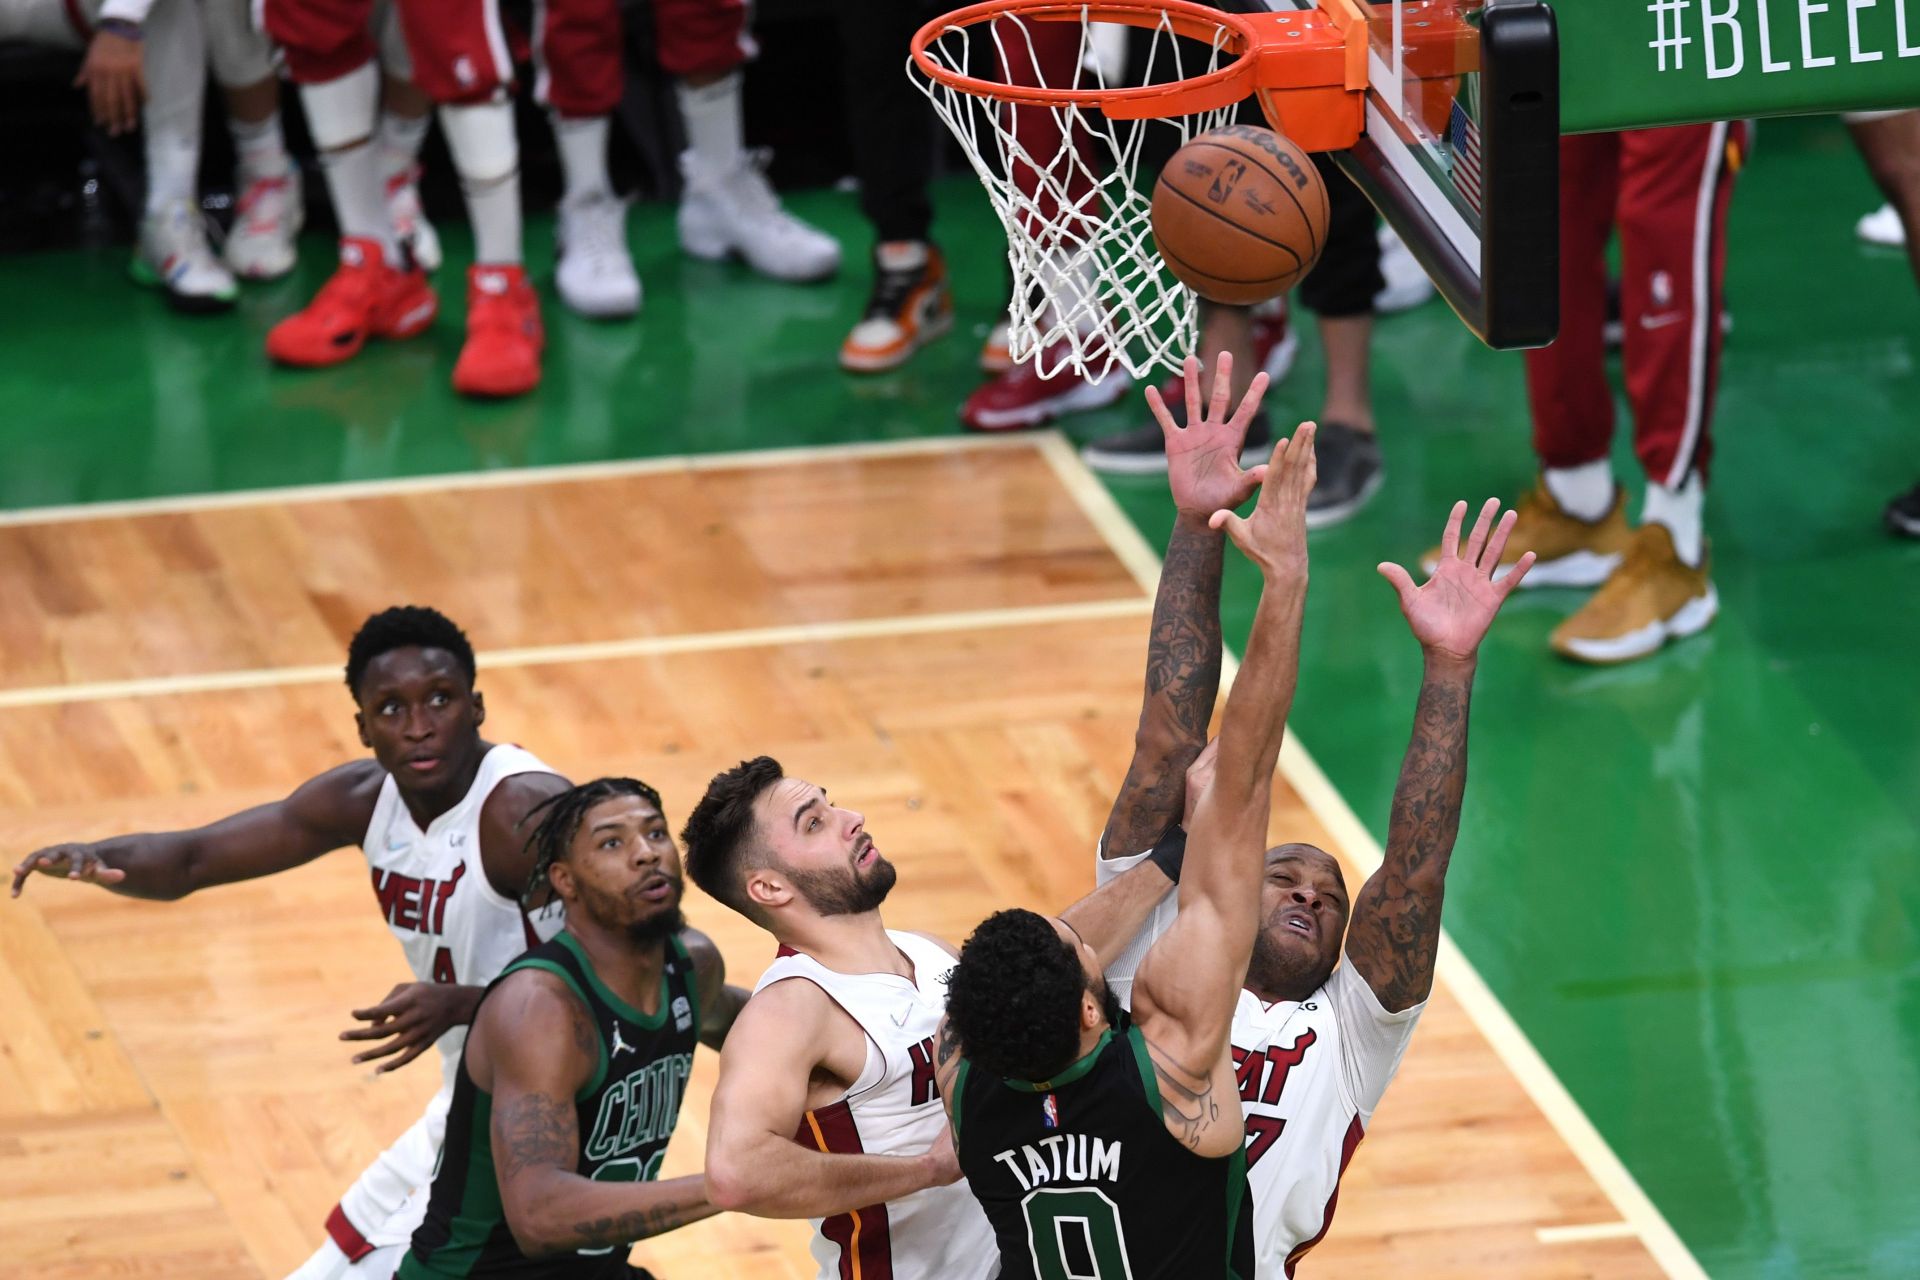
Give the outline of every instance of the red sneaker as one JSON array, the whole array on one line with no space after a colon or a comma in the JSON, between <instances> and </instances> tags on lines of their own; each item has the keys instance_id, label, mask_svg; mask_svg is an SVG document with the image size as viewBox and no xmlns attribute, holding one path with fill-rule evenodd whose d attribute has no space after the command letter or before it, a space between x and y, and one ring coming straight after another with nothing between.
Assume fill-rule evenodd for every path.
<instances>
[{"instance_id":1,"label":"red sneaker","mask_svg":"<svg viewBox=\"0 0 1920 1280\"><path fill-rule=\"evenodd\" d=\"M275 361L301 367L325 367L345 361L358 352L369 338L403 339L415 336L430 326L437 314L437 298L417 266L402 270L387 265L376 242L361 238L345 238L340 245L340 266L307 307L274 326L268 334L267 351Z\"/></svg>"},{"instance_id":2,"label":"red sneaker","mask_svg":"<svg viewBox=\"0 0 1920 1280\"><path fill-rule=\"evenodd\" d=\"M959 413L964 426L974 431L995 432L1039 426L1059 416L1108 406L1126 395L1132 383L1126 371L1118 366L1099 378L1089 378L1067 368L1043 380L1036 372L1037 360L1028 360L985 382L968 397ZM1058 360L1048 359L1050 367Z\"/></svg>"},{"instance_id":3,"label":"red sneaker","mask_svg":"<svg viewBox=\"0 0 1920 1280\"><path fill-rule=\"evenodd\" d=\"M463 395L501 399L531 392L540 382L544 333L535 292L521 266L473 265L469 270L467 337L453 373L453 387Z\"/></svg>"},{"instance_id":4,"label":"red sneaker","mask_svg":"<svg viewBox=\"0 0 1920 1280\"><path fill-rule=\"evenodd\" d=\"M273 326L267 337L267 352L274 361L298 367L325 367L340 363L358 353L369 338L403 339L415 336L430 326L437 313L437 298L418 267L399 270L387 264L376 241L349 237L340 243L340 266L307 307Z\"/></svg>"}]
</instances>

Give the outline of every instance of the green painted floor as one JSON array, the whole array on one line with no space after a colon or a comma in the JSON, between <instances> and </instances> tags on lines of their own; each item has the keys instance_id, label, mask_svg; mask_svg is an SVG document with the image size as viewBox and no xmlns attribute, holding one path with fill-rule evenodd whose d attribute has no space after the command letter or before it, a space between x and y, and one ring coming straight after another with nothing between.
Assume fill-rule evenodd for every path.
<instances>
[{"instance_id":1,"label":"green painted floor","mask_svg":"<svg viewBox=\"0 0 1920 1280\"><path fill-rule=\"evenodd\" d=\"M1573 668L1546 654L1546 634L1580 597L1547 591L1518 597L1489 644L1479 689L1472 786L1446 914L1455 938L1711 1274L1722 1277L1920 1276L1920 549L1879 532L1879 506L1920 477L1920 303L1902 257L1856 246L1851 223L1877 200L1838 125L1768 122L1734 205L1729 294L1738 324L1727 353L1709 521L1724 612L1710 633L1650 662L1609 672ZM265 326L301 301L326 271L326 246L315 239L297 279L249 291L238 317L178 319L122 283L121 257L59 255L8 262L0 280L8 334L0 367L0 508L483 468L944 433L974 377L975 340L1001 301L997 238L976 188L958 178L942 189L942 229L959 281L960 331L899 374L856 380L837 372L831 353L861 305L864 282L793 289L676 256L669 210L638 209L630 227L649 299L638 323L591 325L550 306L547 387L520 404L472 406L446 389L461 327L457 297L428 340L373 351L340 371L306 375L269 370L259 352ZM1373 563L1418 556L1454 498L1518 494L1531 480L1519 360L1483 350L1438 303L1379 325L1376 391L1391 479L1370 510L1319 536L1296 723L1322 766L1380 836L1418 679L1417 656ZM865 238L850 197L818 193L792 203L864 253ZM1161 483L1113 486L1149 539L1163 540L1169 516ZM1311 335L1300 368L1273 398L1283 416L1313 414L1319 366ZM1245 635L1254 577L1231 578L1229 641ZM1078 436L1132 424L1133 401L1067 425ZM551 247L541 220L529 260L544 275Z\"/></svg>"}]
</instances>

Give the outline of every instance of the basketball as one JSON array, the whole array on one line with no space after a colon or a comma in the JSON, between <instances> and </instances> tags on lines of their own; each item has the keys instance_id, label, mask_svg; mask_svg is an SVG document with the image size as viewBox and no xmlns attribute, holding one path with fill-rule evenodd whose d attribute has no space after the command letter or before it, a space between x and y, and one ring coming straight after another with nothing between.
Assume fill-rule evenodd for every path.
<instances>
[{"instance_id":1,"label":"basketball","mask_svg":"<svg viewBox=\"0 0 1920 1280\"><path fill-rule=\"evenodd\" d=\"M1325 185L1308 155L1289 139L1261 126L1232 125L1197 136L1172 156L1160 172L1151 202L1151 224L1158 251L1174 275L1202 297L1224 304L1252 305L1286 293L1314 266L1325 243L1329 206Z\"/></svg>"}]
</instances>

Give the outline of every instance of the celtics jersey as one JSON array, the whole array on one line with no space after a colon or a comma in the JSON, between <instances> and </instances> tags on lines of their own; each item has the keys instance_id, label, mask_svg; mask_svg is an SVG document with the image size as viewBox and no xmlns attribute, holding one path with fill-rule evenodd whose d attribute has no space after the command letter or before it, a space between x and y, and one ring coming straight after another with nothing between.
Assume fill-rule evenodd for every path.
<instances>
[{"instance_id":1,"label":"celtics jersey","mask_svg":"<svg viewBox=\"0 0 1920 1280\"><path fill-rule=\"evenodd\" d=\"M657 1013L648 1017L624 1002L602 982L576 938L564 932L510 963L495 983L520 970L537 969L557 975L588 1010L599 1032L598 1065L575 1099L580 1146L577 1174L598 1181L644 1181L656 1178L677 1118L698 1038L698 1002L692 962L677 936L669 939ZM530 1260L516 1247L505 1217L490 1140L491 1097L472 1082L462 1057L426 1215L397 1274L397 1280L464 1280L469 1277L509 1277L513 1280L597 1280L626 1277L626 1245Z\"/></svg>"},{"instance_id":2,"label":"celtics jersey","mask_svg":"<svg viewBox=\"0 0 1920 1280\"><path fill-rule=\"evenodd\" d=\"M1244 1151L1216 1159L1197 1155L1169 1134L1145 1041L1137 1029L1106 1033L1090 1053L1049 1081L1037 1083L992 1078L961 1061L951 1111L961 1169L995 1230L1001 1255L1001 1280L1252 1280L1253 1248Z\"/></svg>"}]
</instances>

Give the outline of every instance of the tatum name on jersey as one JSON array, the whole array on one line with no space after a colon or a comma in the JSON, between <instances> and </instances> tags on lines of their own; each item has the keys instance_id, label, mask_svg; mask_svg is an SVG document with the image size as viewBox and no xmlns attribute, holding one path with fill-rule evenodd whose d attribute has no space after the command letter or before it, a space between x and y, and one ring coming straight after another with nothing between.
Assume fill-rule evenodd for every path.
<instances>
[{"instance_id":1,"label":"tatum name on jersey","mask_svg":"<svg viewBox=\"0 0 1920 1280\"><path fill-rule=\"evenodd\" d=\"M1001 1254L1001 1280L1191 1280L1196 1277L1252 1280L1252 1225L1243 1150L1218 1159L1196 1155L1168 1132L1153 1068L1139 1030L1106 1033L1091 1052L1047 1082L993 1079L962 1060L953 1090L952 1117L961 1169L994 1228Z\"/></svg>"}]
</instances>

